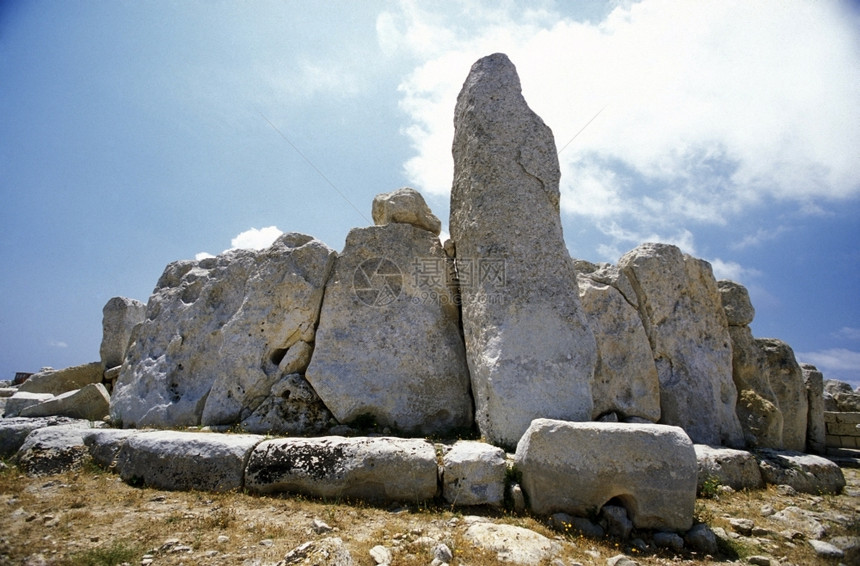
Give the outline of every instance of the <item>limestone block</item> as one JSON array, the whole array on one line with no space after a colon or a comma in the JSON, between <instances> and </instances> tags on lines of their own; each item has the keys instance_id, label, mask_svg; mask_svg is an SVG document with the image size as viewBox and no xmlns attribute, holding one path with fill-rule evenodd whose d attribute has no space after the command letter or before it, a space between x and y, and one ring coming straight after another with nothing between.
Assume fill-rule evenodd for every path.
<instances>
[{"instance_id":1,"label":"limestone block","mask_svg":"<svg viewBox=\"0 0 860 566\"><path fill-rule=\"evenodd\" d=\"M268 440L255 448L248 461L245 482L246 490L259 493L291 492L326 498L345 497L379 502L394 501L426 501L435 497L437 490L437 465L434 445L423 440L387 437L355 438L330 436L318 438L287 438Z\"/></svg>"},{"instance_id":2,"label":"limestone block","mask_svg":"<svg viewBox=\"0 0 860 566\"><path fill-rule=\"evenodd\" d=\"M696 494L697 474L696 452L687 434L681 428L654 424L601 423L576 423L545 419L536 419L516 447L515 468L522 473L522 486L528 496L532 511L539 514L562 512L583 516L601 508L612 499L625 507L634 525L639 528L686 530L692 525Z\"/></svg>"},{"instance_id":3,"label":"limestone block","mask_svg":"<svg viewBox=\"0 0 860 566\"><path fill-rule=\"evenodd\" d=\"M777 485L788 485L800 492L815 494L838 494L846 484L843 473L837 464L823 457L790 451L779 451L763 449L755 452L764 481L768 484Z\"/></svg>"},{"instance_id":4,"label":"limestone block","mask_svg":"<svg viewBox=\"0 0 860 566\"><path fill-rule=\"evenodd\" d=\"M25 417L64 416L77 419L84 419L93 421L100 420L108 415L110 404L110 396L102 383L92 383L78 390L67 392L35 405L21 409L20 416Z\"/></svg>"},{"instance_id":5,"label":"limestone block","mask_svg":"<svg viewBox=\"0 0 860 566\"><path fill-rule=\"evenodd\" d=\"M7 418L19 416L22 410L27 408L47 401L56 397L52 394L48 393L32 393L19 391L7 399L4 415Z\"/></svg>"},{"instance_id":6,"label":"limestone block","mask_svg":"<svg viewBox=\"0 0 860 566\"><path fill-rule=\"evenodd\" d=\"M19 392L60 394L66 392L79 389L91 383L101 383L103 375L103 368L100 361L81 365L58 370L51 370L37 373L33 375L19 387Z\"/></svg>"},{"instance_id":7,"label":"limestone block","mask_svg":"<svg viewBox=\"0 0 860 566\"><path fill-rule=\"evenodd\" d=\"M463 326L478 428L490 443L512 448L535 418L543 417L582 421L591 419L593 408L591 384L597 359L596 344L579 301L575 268L564 241L559 210L559 166L552 132L525 102L515 67L503 53L481 58L472 67L458 97L455 110L454 177L451 199L450 228L456 247L456 263L460 281Z\"/></svg>"},{"instance_id":8,"label":"limestone block","mask_svg":"<svg viewBox=\"0 0 860 566\"><path fill-rule=\"evenodd\" d=\"M227 491L241 488L243 484L244 466L250 452L264 437L255 435L237 434L221 434L167 431L152 431L128 436L117 454L115 468L124 481L134 484L140 484L160 489L177 490Z\"/></svg>"},{"instance_id":9,"label":"limestone block","mask_svg":"<svg viewBox=\"0 0 860 566\"><path fill-rule=\"evenodd\" d=\"M116 462L117 456L129 437L138 434L142 434L142 431L131 429L118 429L104 428L98 429L86 430L83 434L83 441L88 450L90 455L95 463L105 469L112 470Z\"/></svg>"},{"instance_id":10,"label":"limestone block","mask_svg":"<svg viewBox=\"0 0 860 566\"><path fill-rule=\"evenodd\" d=\"M506 524L497 524L490 522L478 522L468 527L464 534L464 538L471 544L488 552L495 553L498 563L510 563L526 566L537 566L548 563L553 556L561 552L562 548L560 544L540 534L525 528Z\"/></svg>"},{"instance_id":11,"label":"limestone block","mask_svg":"<svg viewBox=\"0 0 860 566\"><path fill-rule=\"evenodd\" d=\"M429 434L470 426L472 419L469 377L462 338L459 331L459 313L453 295L445 280L445 269L448 261L441 244L435 234L411 225L395 223L351 230L327 288L316 336L315 352L306 373L307 380L340 423L347 424L364 415L371 415L380 426L394 427L408 433Z\"/></svg>"},{"instance_id":12,"label":"limestone block","mask_svg":"<svg viewBox=\"0 0 860 566\"><path fill-rule=\"evenodd\" d=\"M854 391L849 383L836 380L829 379L824 381L825 399L826 411L851 412L860 412L860 393Z\"/></svg>"},{"instance_id":13,"label":"limestone block","mask_svg":"<svg viewBox=\"0 0 860 566\"><path fill-rule=\"evenodd\" d=\"M323 293L336 252L309 236L290 233L283 235L266 251L234 250L212 258L172 263L167 267L147 305L146 320L137 327L112 396L111 418L126 427L145 426L228 425L238 423L252 414L268 398L272 386L285 375L280 363L289 355L292 347L306 348L298 342L312 343Z\"/></svg>"},{"instance_id":14,"label":"limestone block","mask_svg":"<svg viewBox=\"0 0 860 566\"><path fill-rule=\"evenodd\" d=\"M615 287L592 280L590 275L578 275L579 297L589 325L596 339L598 358L592 389L593 405L592 418L596 419L603 414L614 412L625 418L638 417L655 423L660 417L660 390L657 372L649 342L638 313Z\"/></svg>"},{"instance_id":15,"label":"limestone block","mask_svg":"<svg viewBox=\"0 0 860 566\"><path fill-rule=\"evenodd\" d=\"M100 347L100 356L103 367L109 369L121 365L127 351L134 327L144 321L146 305L140 301L123 297L113 297L104 305L102 322L103 330L103 335Z\"/></svg>"},{"instance_id":16,"label":"limestone block","mask_svg":"<svg viewBox=\"0 0 860 566\"><path fill-rule=\"evenodd\" d=\"M0 458L7 458L15 454L20 448L29 434L35 430L55 426L73 424L76 420L62 417L26 418L14 417L0 419ZM82 427L84 423L80 423Z\"/></svg>"},{"instance_id":17,"label":"limestone block","mask_svg":"<svg viewBox=\"0 0 860 566\"><path fill-rule=\"evenodd\" d=\"M321 433L329 427L333 419L331 412L326 408L315 391L302 375L296 373L287 375L273 385L267 399L239 424L242 431L251 433L284 435L288 434L301 435L309 435Z\"/></svg>"},{"instance_id":18,"label":"limestone block","mask_svg":"<svg viewBox=\"0 0 860 566\"><path fill-rule=\"evenodd\" d=\"M729 326L745 326L750 324L754 320L755 310L751 302L748 291L743 285L729 280L719 280L717 284L720 296L722 306L726 315L727 322Z\"/></svg>"},{"instance_id":19,"label":"limestone block","mask_svg":"<svg viewBox=\"0 0 860 566\"><path fill-rule=\"evenodd\" d=\"M429 231L438 236L441 231L441 222L432 212L419 192L411 188L405 187L394 191L377 195L373 200L372 209L372 217L375 225L385 225L391 223L405 223Z\"/></svg>"},{"instance_id":20,"label":"limestone block","mask_svg":"<svg viewBox=\"0 0 860 566\"><path fill-rule=\"evenodd\" d=\"M442 494L446 502L458 506L481 505L502 506L504 499L506 467L506 456L504 450L485 443L473 441L457 441L443 457L443 471Z\"/></svg>"},{"instance_id":21,"label":"limestone block","mask_svg":"<svg viewBox=\"0 0 860 566\"><path fill-rule=\"evenodd\" d=\"M701 490L706 481L714 479L721 485L725 485L737 490L764 488L764 482L756 458L750 452L734 449L697 444L694 446L697 460L698 472L697 489Z\"/></svg>"},{"instance_id":22,"label":"limestone block","mask_svg":"<svg viewBox=\"0 0 860 566\"><path fill-rule=\"evenodd\" d=\"M17 454L18 465L26 473L33 476L54 474L79 468L87 452L83 440L83 433L91 426L89 422L83 421L37 429L32 431L27 437Z\"/></svg>"},{"instance_id":23,"label":"limestone block","mask_svg":"<svg viewBox=\"0 0 860 566\"><path fill-rule=\"evenodd\" d=\"M826 449L825 443L826 431L824 416L824 401L823 374L813 364L800 364L806 389L808 406L807 421L806 448L809 453L824 454Z\"/></svg>"},{"instance_id":24,"label":"limestone block","mask_svg":"<svg viewBox=\"0 0 860 566\"><path fill-rule=\"evenodd\" d=\"M778 402L778 406L783 416L783 448L787 450L805 451L806 441L808 407L807 394L802 371L790 346L780 340L764 338L755 341L765 357L763 374L767 376Z\"/></svg>"},{"instance_id":25,"label":"limestone block","mask_svg":"<svg viewBox=\"0 0 860 566\"><path fill-rule=\"evenodd\" d=\"M661 423L682 427L694 442L715 445L743 446L743 433L735 410L737 391L732 378L732 347L726 318L710 264L682 253L675 245L646 243L625 254L619 261L619 266L629 279L637 295L640 315L651 345L660 383Z\"/></svg>"},{"instance_id":26,"label":"limestone block","mask_svg":"<svg viewBox=\"0 0 860 566\"><path fill-rule=\"evenodd\" d=\"M733 379L738 392L736 411L748 447L753 448L757 447L781 449L783 445L783 414L779 407L779 402L768 378L769 373L765 371L766 357L753 336L749 326L730 326L728 330L732 341Z\"/></svg>"}]
</instances>

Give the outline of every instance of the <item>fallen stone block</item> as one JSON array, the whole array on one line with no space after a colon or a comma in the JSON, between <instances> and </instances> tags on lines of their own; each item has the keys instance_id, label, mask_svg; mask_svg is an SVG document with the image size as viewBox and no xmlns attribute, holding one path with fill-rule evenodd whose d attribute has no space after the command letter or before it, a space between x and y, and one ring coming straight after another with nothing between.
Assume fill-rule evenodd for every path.
<instances>
[{"instance_id":1,"label":"fallen stone block","mask_svg":"<svg viewBox=\"0 0 860 566\"><path fill-rule=\"evenodd\" d=\"M48 393L56 395L70 391L80 389L86 385L93 383L101 383L104 369L99 361L58 370L52 370L36 373L20 386L19 391L31 393Z\"/></svg>"},{"instance_id":2,"label":"fallen stone block","mask_svg":"<svg viewBox=\"0 0 860 566\"><path fill-rule=\"evenodd\" d=\"M115 465L117 456L129 437L135 435L144 433L143 431L132 429L93 429L95 430L86 431L83 436L84 443L88 449L91 457L96 464L105 469L112 469Z\"/></svg>"},{"instance_id":3,"label":"fallen stone block","mask_svg":"<svg viewBox=\"0 0 860 566\"><path fill-rule=\"evenodd\" d=\"M319 438L288 438L268 440L258 445L252 452L246 469L245 486L249 491L259 493L290 492L329 498L338 497L355 498L372 501L426 501L436 496L438 470L434 445L423 440L387 437L355 438L330 436Z\"/></svg>"},{"instance_id":4,"label":"fallen stone block","mask_svg":"<svg viewBox=\"0 0 860 566\"><path fill-rule=\"evenodd\" d=\"M694 446L696 454L698 470L697 490L701 490L707 481L715 481L736 490L764 488L764 482L755 457L750 452L739 450L698 444Z\"/></svg>"},{"instance_id":5,"label":"fallen stone block","mask_svg":"<svg viewBox=\"0 0 860 566\"><path fill-rule=\"evenodd\" d=\"M177 490L227 491L241 488L243 484L244 468L250 452L264 437L260 436L166 431L154 431L132 435L127 438L116 457L116 469L123 481L162 489Z\"/></svg>"},{"instance_id":6,"label":"fallen stone block","mask_svg":"<svg viewBox=\"0 0 860 566\"><path fill-rule=\"evenodd\" d=\"M73 423L33 430L27 437L17 454L18 465L27 474L33 476L55 474L79 468L88 452L83 441L83 434L91 425L87 420Z\"/></svg>"},{"instance_id":7,"label":"fallen stone block","mask_svg":"<svg viewBox=\"0 0 860 566\"><path fill-rule=\"evenodd\" d=\"M23 392L19 391L7 399L4 414L5 418L18 417L21 411L31 406L36 405L54 398L54 395L49 393L37 393Z\"/></svg>"},{"instance_id":8,"label":"fallen stone block","mask_svg":"<svg viewBox=\"0 0 860 566\"><path fill-rule=\"evenodd\" d=\"M838 465L831 461L822 457L798 452L767 450L762 449L755 452L763 479L767 484L780 485L788 485L799 492L815 494L839 494L846 484L844 476Z\"/></svg>"},{"instance_id":9,"label":"fallen stone block","mask_svg":"<svg viewBox=\"0 0 860 566\"><path fill-rule=\"evenodd\" d=\"M474 441L457 441L443 457L443 470L442 495L446 502L459 506L482 505L501 506L504 498L506 468L505 453L502 449L485 443Z\"/></svg>"},{"instance_id":10,"label":"fallen stone block","mask_svg":"<svg viewBox=\"0 0 860 566\"><path fill-rule=\"evenodd\" d=\"M7 458L15 454L21 447L29 434L35 430L44 428L77 423L74 419L62 417L28 418L15 417L0 419L0 458Z\"/></svg>"},{"instance_id":11,"label":"fallen stone block","mask_svg":"<svg viewBox=\"0 0 860 566\"><path fill-rule=\"evenodd\" d=\"M23 417L60 416L96 421L100 420L108 415L110 407L110 396L103 384L99 383L92 383L80 389L63 393L46 401L22 409L19 415Z\"/></svg>"},{"instance_id":12,"label":"fallen stone block","mask_svg":"<svg viewBox=\"0 0 860 566\"><path fill-rule=\"evenodd\" d=\"M473 545L486 551L495 553L499 562L507 562L527 566L537 566L547 562L563 548L559 543L526 528L504 524L497 524L490 522L479 522L469 526L464 535L465 539Z\"/></svg>"},{"instance_id":13,"label":"fallen stone block","mask_svg":"<svg viewBox=\"0 0 860 566\"><path fill-rule=\"evenodd\" d=\"M665 425L589 422L579 423L536 418L518 444L515 456L515 467L522 475L522 485L529 499L532 511L543 515L561 511L584 517L599 510L610 501L625 507L635 527L685 531L692 526L696 494L697 472L696 454L692 442L682 429Z\"/></svg>"}]
</instances>

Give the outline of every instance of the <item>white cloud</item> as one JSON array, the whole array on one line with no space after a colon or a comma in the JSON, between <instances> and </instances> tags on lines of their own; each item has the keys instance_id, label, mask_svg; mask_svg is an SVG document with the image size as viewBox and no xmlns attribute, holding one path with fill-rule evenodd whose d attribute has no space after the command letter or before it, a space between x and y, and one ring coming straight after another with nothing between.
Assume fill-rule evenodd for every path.
<instances>
[{"instance_id":1,"label":"white cloud","mask_svg":"<svg viewBox=\"0 0 860 566\"><path fill-rule=\"evenodd\" d=\"M860 352L850 350L842 348L833 348L813 352L797 353L796 358L801 361L814 364L820 370L825 373L828 371L840 372L847 371L860 373Z\"/></svg>"},{"instance_id":2,"label":"white cloud","mask_svg":"<svg viewBox=\"0 0 860 566\"><path fill-rule=\"evenodd\" d=\"M796 202L803 210L816 210L813 201L856 196L860 190L855 148L860 146L860 105L860 52L854 25L858 19L838 3L765 1L676 2L668 0L645 0L619 7L600 23L580 23L539 11L530 15L507 4L496 12L472 2L460 2L447 19L421 11L413 2L403 2L399 11L386 12L376 21L379 41L389 53L401 47L426 60L401 83L401 107L411 123L404 130L417 152L404 166L411 183L430 194L448 194L452 176L451 144L453 103L472 62L491 52L506 51L519 70L526 100L554 131L560 148L602 108L606 109L561 153L563 211L599 219L625 214L649 229L662 229L682 219L720 224L758 204L772 200Z\"/></svg>"},{"instance_id":3,"label":"white cloud","mask_svg":"<svg viewBox=\"0 0 860 566\"><path fill-rule=\"evenodd\" d=\"M851 327L842 327L837 331L833 333L834 337L839 339L853 341L860 341L860 329Z\"/></svg>"},{"instance_id":4,"label":"white cloud","mask_svg":"<svg viewBox=\"0 0 860 566\"><path fill-rule=\"evenodd\" d=\"M272 245L277 238L281 236L283 232L275 226L270 226L259 229L254 228L241 232L235 237L231 239L231 247L225 250L222 253L237 249L248 249L259 250L264 249ZM194 255L197 262L203 259L216 257L208 252L200 252Z\"/></svg>"},{"instance_id":5,"label":"white cloud","mask_svg":"<svg viewBox=\"0 0 860 566\"><path fill-rule=\"evenodd\" d=\"M53 340L49 342L50 347L61 348L68 348L68 344L66 342L62 341L57 341Z\"/></svg>"},{"instance_id":6,"label":"white cloud","mask_svg":"<svg viewBox=\"0 0 860 566\"><path fill-rule=\"evenodd\" d=\"M754 277L761 275L761 271L751 268L747 268L734 261L725 261L719 258L708 260L711 263L714 275L717 280L721 280L725 279L737 282L742 283L748 279Z\"/></svg>"}]
</instances>

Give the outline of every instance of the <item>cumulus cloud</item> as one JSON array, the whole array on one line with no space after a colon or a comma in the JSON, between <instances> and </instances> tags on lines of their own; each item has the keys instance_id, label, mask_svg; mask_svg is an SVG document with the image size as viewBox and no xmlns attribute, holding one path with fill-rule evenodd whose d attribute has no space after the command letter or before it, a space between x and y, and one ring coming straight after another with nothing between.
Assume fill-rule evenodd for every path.
<instances>
[{"instance_id":1,"label":"cumulus cloud","mask_svg":"<svg viewBox=\"0 0 860 566\"><path fill-rule=\"evenodd\" d=\"M860 341L860 329L852 327L842 327L837 331L833 333L834 337L842 340L855 341Z\"/></svg>"},{"instance_id":2,"label":"cumulus cloud","mask_svg":"<svg viewBox=\"0 0 860 566\"><path fill-rule=\"evenodd\" d=\"M751 268L744 267L740 264L733 261L725 261L719 258L716 258L708 261L711 263L714 275L717 280L721 280L726 279L742 283L749 279L761 275L761 271Z\"/></svg>"},{"instance_id":3,"label":"cumulus cloud","mask_svg":"<svg viewBox=\"0 0 860 566\"><path fill-rule=\"evenodd\" d=\"M68 348L68 344L63 341L59 341L53 340L49 342L50 347L61 348Z\"/></svg>"},{"instance_id":4,"label":"cumulus cloud","mask_svg":"<svg viewBox=\"0 0 860 566\"><path fill-rule=\"evenodd\" d=\"M499 50L507 53L518 67L527 101L553 129L560 149L599 112L593 122L561 153L563 211L598 219L623 215L655 230L687 220L721 225L752 206L774 201L796 202L801 212L817 209L814 201L851 197L860 194L860 171L856 166L856 148L860 143L860 105L860 49L855 28L858 19L842 3L765 1L752 3L736 1L682 3L665 0L645 0L635 4L624 3L599 22L576 22L545 11L523 9L507 3L497 10L463 1L448 17L428 14L409 1L382 14L377 21L378 42L387 53L403 48L425 61L400 84L401 106L410 121L405 130L416 153L404 166L410 181L430 194L445 195L450 189L452 170L451 149L453 103L471 64L479 57Z\"/></svg>"},{"instance_id":5,"label":"cumulus cloud","mask_svg":"<svg viewBox=\"0 0 860 566\"><path fill-rule=\"evenodd\" d=\"M279 237L284 233L275 226L270 226L259 229L254 228L241 232L231 240L231 247L225 250L222 253L236 249L247 249L260 250L269 247ZM195 259L199 261L206 258L216 257L208 252L200 252L195 255Z\"/></svg>"},{"instance_id":6,"label":"cumulus cloud","mask_svg":"<svg viewBox=\"0 0 860 566\"><path fill-rule=\"evenodd\" d=\"M828 374L832 374L839 379L850 378L856 381L860 379L860 352L842 348L832 348L810 352L801 352L796 354L797 359L802 362L811 363L825 374L825 378L829 378Z\"/></svg>"}]
</instances>

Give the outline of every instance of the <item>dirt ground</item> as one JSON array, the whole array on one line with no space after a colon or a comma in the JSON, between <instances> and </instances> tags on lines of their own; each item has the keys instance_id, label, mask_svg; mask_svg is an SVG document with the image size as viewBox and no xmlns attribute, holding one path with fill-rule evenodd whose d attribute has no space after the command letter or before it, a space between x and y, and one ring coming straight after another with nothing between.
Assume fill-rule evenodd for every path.
<instances>
[{"instance_id":1,"label":"dirt ground","mask_svg":"<svg viewBox=\"0 0 860 566\"><path fill-rule=\"evenodd\" d=\"M734 535L714 556L701 556L685 551L676 553L652 547L638 548L628 541L585 538L577 533L553 531L544 519L497 510L452 508L440 505L381 508L353 502L313 500L299 496L261 497L238 493L172 492L126 485L116 476L89 464L81 471L34 478L25 476L10 463L0 473L0 564L99 565L115 564L212 565L236 564L252 566L279 563L289 551L306 542L333 536L341 537L357 565L375 565L369 549L381 544L391 550L394 564L431 564L433 545L444 542L453 552L452 565L499 564L497 554L469 543L463 536L471 514L533 530L559 542L560 554L543 562L556 566L577 564L605 566L609 558L623 553L641 565L680 564L748 563L751 556L768 556L783 564L836 564L840 561L818 557L800 530L775 519L771 513L793 506L809 511L826 530L825 541L841 536L860 536L860 474L857 469L843 468L849 486L837 496L783 495L774 487L759 491L720 494L718 498L702 498L697 501L696 519L731 533L731 518L750 518L756 526L751 536Z\"/></svg>"}]
</instances>

